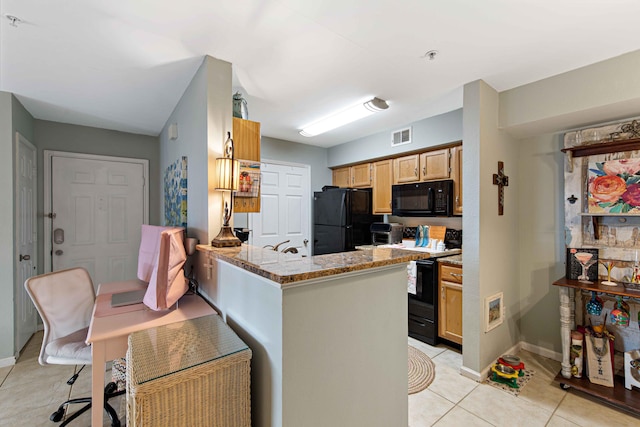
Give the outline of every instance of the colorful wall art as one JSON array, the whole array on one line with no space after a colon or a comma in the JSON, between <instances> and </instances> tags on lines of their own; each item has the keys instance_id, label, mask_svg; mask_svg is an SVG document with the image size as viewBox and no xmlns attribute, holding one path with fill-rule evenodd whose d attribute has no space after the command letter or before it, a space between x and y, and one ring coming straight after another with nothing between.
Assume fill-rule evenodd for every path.
<instances>
[{"instance_id":1,"label":"colorful wall art","mask_svg":"<svg viewBox=\"0 0 640 427\"><path fill-rule=\"evenodd\" d=\"M601 162L589 162L588 169L588 213L640 214L640 158L632 158L630 159L609 160Z\"/></svg>"},{"instance_id":2,"label":"colorful wall art","mask_svg":"<svg viewBox=\"0 0 640 427\"><path fill-rule=\"evenodd\" d=\"M187 227L187 157L183 156L167 167L164 176L164 220L166 226L178 226Z\"/></svg>"}]
</instances>

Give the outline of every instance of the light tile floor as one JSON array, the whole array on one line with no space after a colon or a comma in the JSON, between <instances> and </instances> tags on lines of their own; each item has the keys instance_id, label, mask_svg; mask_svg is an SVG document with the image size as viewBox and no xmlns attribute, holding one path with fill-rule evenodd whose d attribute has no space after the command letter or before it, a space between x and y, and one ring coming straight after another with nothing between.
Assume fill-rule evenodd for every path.
<instances>
[{"instance_id":1,"label":"light tile floor","mask_svg":"<svg viewBox=\"0 0 640 427\"><path fill-rule=\"evenodd\" d=\"M535 375L522 390L518 397L489 385L481 384L460 375L459 371L462 364L462 354L445 346L434 347L413 339L409 337L409 344L421 350L432 359L436 367L436 377L432 384L422 392L409 396L409 427L442 426L580 426L640 426L640 418L600 403L584 395L561 390L554 379L560 369L560 363L523 350L518 354L527 368L535 371Z\"/></svg>"},{"instance_id":2,"label":"light tile floor","mask_svg":"<svg viewBox=\"0 0 640 427\"><path fill-rule=\"evenodd\" d=\"M49 418L62 402L70 398L85 397L91 395L91 379L90 366L85 367L72 387L65 383L75 372L76 366L49 365L41 366L38 362L38 356L42 339L42 332L38 332L31 338L14 366L0 368L0 426L54 427L60 424L51 422ZM123 426L124 424L126 408L124 402L124 396L119 396L108 401L118 413ZM90 426L90 410L69 424L75 426ZM104 426L111 426L109 419L105 412L104 419ZM106 371L105 380L111 381L111 371ZM79 409L82 405L72 405L71 412Z\"/></svg>"},{"instance_id":3,"label":"light tile floor","mask_svg":"<svg viewBox=\"0 0 640 427\"><path fill-rule=\"evenodd\" d=\"M440 426L541 426L557 427L570 426L640 426L640 419L576 393L563 391L553 380L560 368L560 363L522 350L519 355L527 367L537 372L518 397L488 385L477 383L460 375L459 370L462 364L462 354L445 346L433 347L410 338L409 343L431 357L437 367L435 381L424 391L409 396L409 427ZM39 366L37 359L42 336L39 332L30 340L15 366L0 368L0 426L31 426L56 427L48 418L67 397L86 396L90 394L90 373L87 367L71 388L65 382L74 373L74 366ZM118 412L124 426L125 414L124 397L109 400ZM90 417L88 412L70 425L76 426L90 426ZM110 422L105 414L103 426L109 426ZM111 375L107 370L105 378L110 379Z\"/></svg>"}]
</instances>

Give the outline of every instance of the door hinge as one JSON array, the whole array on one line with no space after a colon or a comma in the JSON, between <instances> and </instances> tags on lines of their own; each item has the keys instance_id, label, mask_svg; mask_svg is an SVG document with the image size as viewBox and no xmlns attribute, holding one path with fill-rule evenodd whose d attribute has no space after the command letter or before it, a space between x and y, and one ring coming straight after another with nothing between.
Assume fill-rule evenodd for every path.
<instances>
[{"instance_id":1,"label":"door hinge","mask_svg":"<svg viewBox=\"0 0 640 427\"><path fill-rule=\"evenodd\" d=\"M46 214L46 218L47 217L51 219L55 219L56 217L56 213L52 213L54 212Z\"/></svg>"}]
</instances>

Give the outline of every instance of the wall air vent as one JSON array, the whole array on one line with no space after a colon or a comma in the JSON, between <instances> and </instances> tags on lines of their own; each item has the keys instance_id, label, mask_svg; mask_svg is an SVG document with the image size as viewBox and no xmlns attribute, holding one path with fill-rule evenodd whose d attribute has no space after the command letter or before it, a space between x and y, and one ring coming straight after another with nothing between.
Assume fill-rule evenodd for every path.
<instances>
[{"instance_id":1,"label":"wall air vent","mask_svg":"<svg viewBox=\"0 0 640 427\"><path fill-rule=\"evenodd\" d=\"M407 127L409 128L402 129L392 132L391 137L391 145L392 147L405 144L411 143L412 135L412 127Z\"/></svg>"}]
</instances>

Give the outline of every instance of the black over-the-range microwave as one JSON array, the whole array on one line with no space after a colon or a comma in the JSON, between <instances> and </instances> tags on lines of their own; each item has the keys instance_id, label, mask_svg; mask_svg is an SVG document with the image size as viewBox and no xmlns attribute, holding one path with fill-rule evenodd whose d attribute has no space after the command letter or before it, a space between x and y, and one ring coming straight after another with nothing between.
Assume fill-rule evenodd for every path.
<instances>
[{"instance_id":1,"label":"black over-the-range microwave","mask_svg":"<svg viewBox=\"0 0 640 427\"><path fill-rule=\"evenodd\" d=\"M392 185L392 214L398 216L418 217L427 216L453 216L453 180L442 180L440 181L421 182L397 185Z\"/></svg>"}]
</instances>

